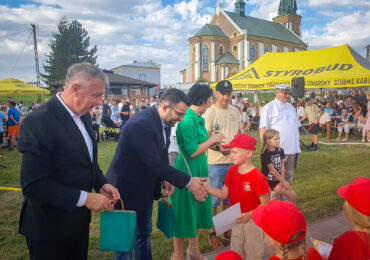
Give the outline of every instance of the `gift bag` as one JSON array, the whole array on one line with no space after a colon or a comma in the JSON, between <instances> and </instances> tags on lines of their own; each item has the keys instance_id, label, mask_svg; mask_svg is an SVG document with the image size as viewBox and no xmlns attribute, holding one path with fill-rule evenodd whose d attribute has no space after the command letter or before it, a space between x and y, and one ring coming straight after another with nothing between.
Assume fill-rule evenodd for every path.
<instances>
[{"instance_id":1,"label":"gift bag","mask_svg":"<svg viewBox=\"0 0 370 260\"><path fill-rule=\"evenodd\" d=\"M132 250L135 237L136 225L136 212L124 210L124 205L121 199L122 210L113 210L105 211L101 213L100 224L100 251L130 251Z\"/></svg>"},{"instance_id":2,"label":"gift bag","mask_svg":"<svg viewBox=\"0 0 370 260\"><path fill-rule=\"evenodd\" d=\"M157 228L163 232L168 238L173 238L176 234L176 226L175 211L172 205L169 204L167 200L163 200L158 202L158 209L157 224Z\"/></svg>"}]
</instances>

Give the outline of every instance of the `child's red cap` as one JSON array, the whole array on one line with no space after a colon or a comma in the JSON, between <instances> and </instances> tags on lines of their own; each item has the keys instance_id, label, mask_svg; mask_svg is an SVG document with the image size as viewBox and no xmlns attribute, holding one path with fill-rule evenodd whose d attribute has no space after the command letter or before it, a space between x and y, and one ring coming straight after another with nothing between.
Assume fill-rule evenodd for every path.
<instances>
[{"instance_id":1,"label":"child's red cap","mask_svg":"<svg viewBox=\"0 0 370 260\"><path fill-rule=\"evenodd\" d=\"M256 150L256 146L257 140L253 137L249 135L245 134L236 134L233 139L230 143L225 145L220 145L223 147L232 148L230 147L235 147L242 148L248 150Z\"/></svg>"},{"instance_id":2,"label":"child's red cap","mask_svg":"<svg viewBox=\"0 0 370 260\"><path fill-rule=\"evenodd\" d=\"M216 260L243 260L243 258L237 253L231 250L229 250L224 252L223 252L218 255L215 259Z\"/></svg>"},{"instance_id":3,"label":"child's red cap","mask_svg":"<svg viewBox=\"0 0 370 260\"><path fill-rule=\"evenodd\" d=\"M363 214L367 215L365 216L370 216L370 178L358 177L351 184L345 185L341 187L337 190L337 193L343 198L352 206L357 210Z\"/></svg>"},{"instance_id":4,"label":"child's red cap","mask_svg":"<svg viewBox=\"0 0 370 260\"><path fill-rule=\"evenodd\" d=\"M264 206L260 206L253 211L252 216L253 220L257 226L263 229L263 231L273 239L278 242L282 244L288 244L296 242L304 238L306 234L306 223L303 215L297 207L293 203L284 201L271 200L268 205ZM304 232L293 239L289 239L294 235L300 232Z\"/></svg>"}]
</instances>

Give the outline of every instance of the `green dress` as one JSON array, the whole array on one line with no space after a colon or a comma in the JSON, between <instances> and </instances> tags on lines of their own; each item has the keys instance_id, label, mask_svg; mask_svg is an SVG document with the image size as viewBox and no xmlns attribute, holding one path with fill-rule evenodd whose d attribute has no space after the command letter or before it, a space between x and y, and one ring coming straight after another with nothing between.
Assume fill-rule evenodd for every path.
<instances>
[{"instance_id":1,"label":"green dress","mask_svg":"<svg viewBox=\"0 0 370 260\"><path fill-rule=\"evenodd\" d=\"M170 203L174 206L176 219L176 237L188 238L192 237L196 237L198 228L209 229L213 228L212 215L212 207L211 196L207 197L205 202L201 202L197 201L192 193L186 188L182 190L176 188L173 194L170 198ZM176 134L177 143L187 162L193 177L208 177L208 169L206 152L194 158L190 158L190 155L194 154L198 149L199 145L208 139L208 134L204 124L204 118L195 114L194 111L189 108L187 111L183 121L178 123ZM173 167L189 174L189 173L183 158L180 152Z\"/></svg>"}]
</instances>

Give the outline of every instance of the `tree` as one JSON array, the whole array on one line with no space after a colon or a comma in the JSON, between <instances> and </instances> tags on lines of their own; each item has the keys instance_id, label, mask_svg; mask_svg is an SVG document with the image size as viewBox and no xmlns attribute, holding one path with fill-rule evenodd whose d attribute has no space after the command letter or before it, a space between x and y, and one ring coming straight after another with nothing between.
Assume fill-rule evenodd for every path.
<instances>
[{"instance_id":1,"label":"tree","mask_svg":"<svg viewBox=\"0 0 370 260\"><path fill-rule=\"evenodd\" d=\"M69 23L67 18L63 16L58 23L58 32L52 34L53 39L49 41L48 45L50 48L50 53L46 57L46 62L43 66L46 74L41 74L44 82L49 85L52 82L62 80L64 79L68 69L72 64L82 62L89 62L96 65L97 56L96 55L97 49L96 45L89 50L90 45L88 33L76 19Z\"/></svg>"},{"instance_id":2,"label":"tree","mask_svg":"<svg viewBox=\"0 0 370 260\"><path fill-rule=\"evenodd\" d=\"M205 79L201 78L197 78L199 79L195 82L198 83L210 83Z\"/></svg>"}]
</instances>

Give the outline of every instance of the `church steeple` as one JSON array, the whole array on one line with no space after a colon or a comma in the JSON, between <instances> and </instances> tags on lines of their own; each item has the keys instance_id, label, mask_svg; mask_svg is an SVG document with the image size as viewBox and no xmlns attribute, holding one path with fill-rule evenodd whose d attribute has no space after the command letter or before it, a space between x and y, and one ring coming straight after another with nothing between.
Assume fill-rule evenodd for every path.
<instances>
[{"instance_id":1,"label":"church steeple","mask_svg":"<svg viewBox=\"0 0 370 260\"><path fill-rule=\"evenodd\" d=\"M282 24L283 25L289 30L293 32L299 37L301 37L301 16L297 15L297 7L296 0L280 0L280 2L278 12L278 16L273 18L273 22Z\"/></svg>"},{"instance_id":2,"label":"church steeple","mask_svg":"<svg viewBox=\"0 0 370 260\"><path fill-rule=\"evenodd\" d=\"M245 4L244 0L237 0L234 5L235 7L235 13L239 14L241 16L245 16Z\"/></svg>"},{"instance_id":3,"label":"church steeple","mask_svg":"<svg viewBox=\"0 0 370 260\"><path fill-rule=\"evenodd\" d=\"M296 0L280 0L280 3L278 13L279 16L283 15L290 14L296 15L297 7Z\"/></svg>"}]
</instances>

